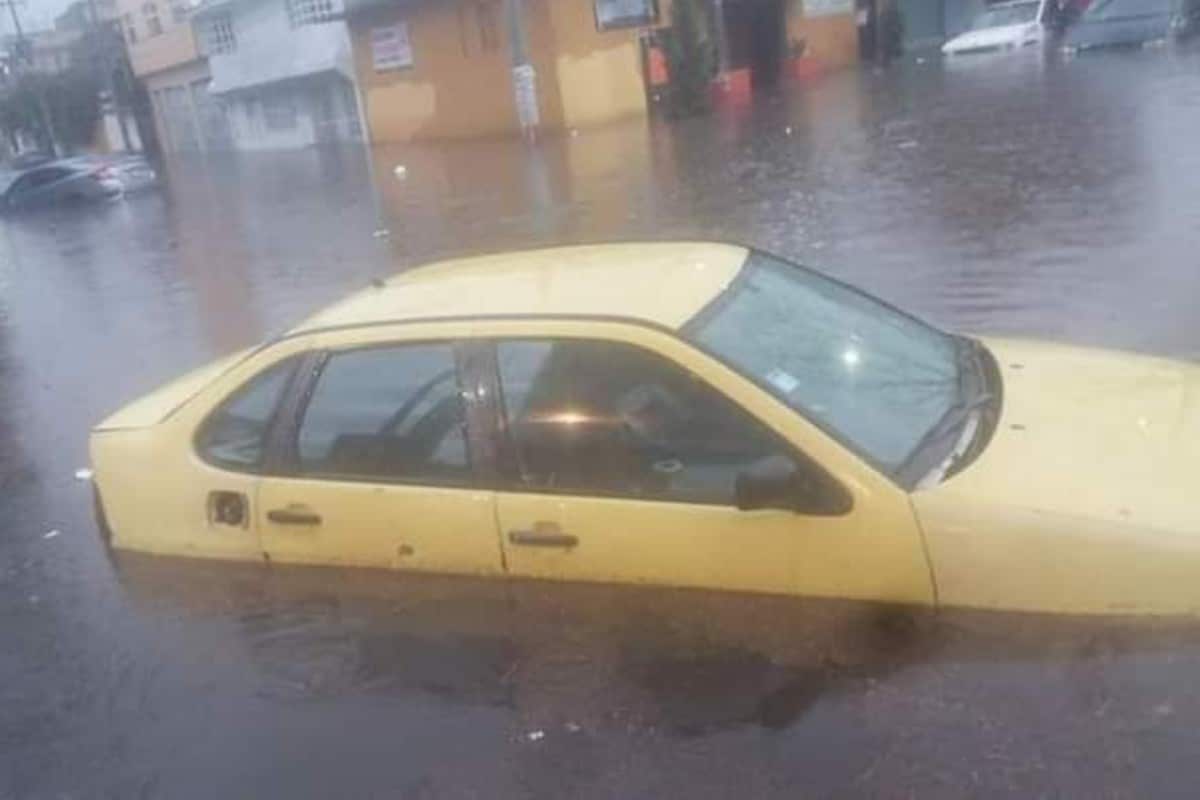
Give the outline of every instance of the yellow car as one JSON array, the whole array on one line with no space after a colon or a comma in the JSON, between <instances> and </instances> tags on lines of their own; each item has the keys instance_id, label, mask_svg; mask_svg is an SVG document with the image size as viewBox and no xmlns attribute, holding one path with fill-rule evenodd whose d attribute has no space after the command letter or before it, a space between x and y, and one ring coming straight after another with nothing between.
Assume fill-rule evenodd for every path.
<instances>
[{"instance_id":1,"label":"yellow car","mask_svg":"<svg viewBox=\"0 0 1200 800\"><path fill-rule=\"evenodd\" d=\"M101 524L115 547L164 554L498 576L671 585L938 606L1090 613L1190 613L1200 609L1200 370L1180 362L1048 344L949 335L838 282L757 251L716 243L659 243L549 249L444 262L403 273L327 309L274 341L202 368L125 407L94 428L90 444Z\"/></svg>"}]
</instances>

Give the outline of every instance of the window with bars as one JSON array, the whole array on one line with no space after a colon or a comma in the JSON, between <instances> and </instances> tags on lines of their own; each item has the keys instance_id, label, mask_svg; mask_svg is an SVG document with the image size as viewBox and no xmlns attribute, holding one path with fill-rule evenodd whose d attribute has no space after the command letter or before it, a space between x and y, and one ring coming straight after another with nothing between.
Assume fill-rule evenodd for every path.
<instances>
[{"instance_id":1,"label":"window with bars","mask_svg":"<svg viewBox=\"0 0 1200 800\"><path fill-rule=\"evenodd\" d=\"M290 94L279 91L268 93L261 98L261 104L264 122L266 129L272 131L281 131L295 129L297 122L297 109Z\"/></svg>"},{"instance_id":2,"label":"window with bars","mask_svg":"<svg viewBox=\"0 0 1200 800\"><path fill-rule=\"evenodd\" d=\"M153 2L147 2L142 5L142 14L146 25L148 36L153 37L163 33L163 28L159 14L157 3Z\"/></svg>"},{"instance_id":3,"label":"window with bars","mask_svg":"<svg viewBox=\"0 0 1200 800\"><path fill-rule=\"evenodd\" d=\"M237 48L237 43L231 15L227 12L210 17L202 30L202 46L206 55L220 54L234 52Z\"/></svg>"},{"instance_id":4,"label":"window with bars","mask_svg":"<svg viewBox=\"0 0 1200 800\"><path fill-rule=\"evenodd\" d=\"M289 21L292 27L323 23L333 19L336 11L334 0L286 0L287 9Z\"/></svg>"}]
</instances>

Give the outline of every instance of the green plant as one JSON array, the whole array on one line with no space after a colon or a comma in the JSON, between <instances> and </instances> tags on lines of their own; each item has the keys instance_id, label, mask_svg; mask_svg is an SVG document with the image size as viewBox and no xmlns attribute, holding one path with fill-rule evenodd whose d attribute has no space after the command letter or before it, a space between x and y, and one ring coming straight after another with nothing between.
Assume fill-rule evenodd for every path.
<instances>
[{"instance_id":1,"label":"green plant","mask_svg":"<svg viewBox=\"0 0 1200 800\"><path fill-rule=\"evenodd\" d=\"M0 96L0 126L11 139L21 133L31 136L39 142L43 149L48 149L52 138L61 148L74 149L89 145L93 140L100 114L99 84L95 74L81 69L68 71L57 75L23 74ZM53 131L47 130L47 121Z\"/></svg>"}]
</instances>

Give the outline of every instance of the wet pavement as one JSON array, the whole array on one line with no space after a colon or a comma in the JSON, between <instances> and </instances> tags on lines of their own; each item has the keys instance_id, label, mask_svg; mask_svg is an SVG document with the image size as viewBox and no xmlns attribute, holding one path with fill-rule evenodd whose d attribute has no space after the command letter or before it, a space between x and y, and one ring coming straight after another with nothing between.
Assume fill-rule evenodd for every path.
<instances>
[{"instance_id":1,"label":"wet pavement","mask_svg":"<svg viewBox=\"0 0 1200 800\"><path fill-rule=\"evenodd\" d=\"M1200 358L1200 147L1200 52L1160 51L1087 55L1064 63L1034 57L948 65L912 61L888 73L852 72L767 99L744 113L668 125L636 122L525 146L506 142L195 159L169 164L166 188L105 206L0 221L0 797L728 797L1193 796L1200 626L1109 624L959 614L934 622L878 609L658 590L492 583L395 575L184 563L106 554L92 528L88 485L75 480L90 424L125 401L192 366L276 332L376 276L441 255L547 243L693 237L741 240L816 265L948 327Z\"/></svg>"}]
</instances>

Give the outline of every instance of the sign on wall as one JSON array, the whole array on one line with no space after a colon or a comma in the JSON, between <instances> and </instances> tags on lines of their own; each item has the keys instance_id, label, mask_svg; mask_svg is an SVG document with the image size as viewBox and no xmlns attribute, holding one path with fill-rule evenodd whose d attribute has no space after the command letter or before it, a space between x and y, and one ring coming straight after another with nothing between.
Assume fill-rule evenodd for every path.
<instances>
[{"instance_id":1,"label":"sign on wall","mask_svg":"<svg viewBox=\"0 0 1200 800\"><path fill-rule=\"evenodd\" d=\"M657 9L655 0L594 0L596 25L599 30L607 30L624 27L633 27L651 24L657 20Z\"/></svg>"},{"instance_id":2,"label":"sign on wall","mask_svg":"<svg viewBox=\"0 0 1200 800\"><path fill-rule=\"evenodd\" d=\"M406 68L413 66L413 55L407 23L399 22L389 26L372 28L370 42L374 71L382 71Z\"/></svg>"},{"instance_id":3,"label":"sign on wall","mask_svg":"<svg viewBox=\"0 0 1200 800\"><path fill-rule=\"evenodd\" d=\"M803 0L804 15L808 17L815 17L853 14L855 5L854 0Z\"/></svg>"},{"instance_id":4,"label":"sign on wall","mask_svg":"<svg viewBox=\"0 0 1200 800\"><path fill-rule=\"evenodd\" d=\"M536 84L536 74L533 66L529 64L521 64L513 67L512 71L515 103L519 122L522 128L526 130L537 127L540 121Z\"/></svg>"}]
</instances>

